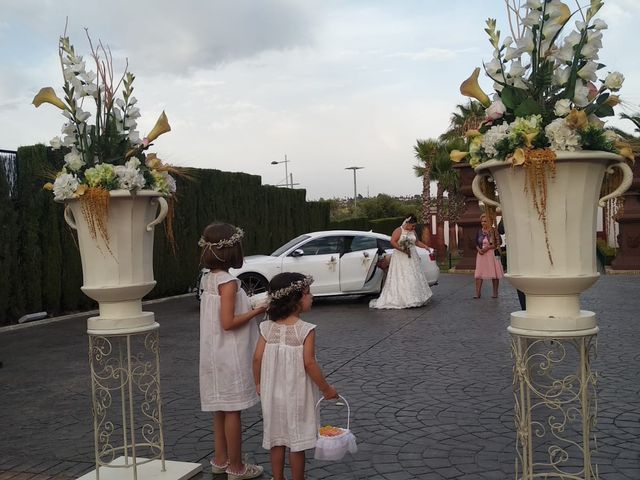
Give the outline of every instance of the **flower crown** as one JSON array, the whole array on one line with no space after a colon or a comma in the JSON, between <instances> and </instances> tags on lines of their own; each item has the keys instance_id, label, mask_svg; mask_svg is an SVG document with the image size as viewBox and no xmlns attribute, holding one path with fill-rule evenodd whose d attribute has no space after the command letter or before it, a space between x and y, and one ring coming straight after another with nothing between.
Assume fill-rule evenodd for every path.
<instances>
[{"instance_id":1,"label":"flower crown","mask_svg":"<svg viewBox=\"0 0 640 480\"><path fill-rule=\"evenodd\" d=\"M240 242L244 236L244 232L241 228L235 227L235 233L230 236L229 238L220 240L217 242L207 242L202 236L199 240L197 245L201 247L214 248L218 250L225 248L231 247L236 244Z\"/></svg>"},{"instance_id":2,"label":"flower crown","mask_svg":"<svg viewBox=\"0 0 640 480\"><path fill-rule=\"evenodd\" d=\"M312 276L307 275L304 279L296 281L292 283L288 286L274 291L269 293L270 300L277 300L285 297L295 292L301 292L308 288L312 284L314 280Z\"/></svg>"}]
</instances>

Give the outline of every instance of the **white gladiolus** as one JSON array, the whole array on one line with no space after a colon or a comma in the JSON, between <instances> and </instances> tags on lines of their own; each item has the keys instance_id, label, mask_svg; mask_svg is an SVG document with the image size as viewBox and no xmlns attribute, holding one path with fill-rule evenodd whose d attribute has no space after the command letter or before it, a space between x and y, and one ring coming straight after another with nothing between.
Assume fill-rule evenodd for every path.
<instances>
[{"instance_id":1,"label":"white gladiolus","mask_svg":"<svg viewBox=\"0 0 640 480\"><path fill-rule=\"evenodd\" d=\"M62 142L59 136L56 136L51 139L49 143L53 150L57 150L61 148L62 144Z\"/></svg>"},{"instance_id":2,"label":"white gladiolus","mask_svg":"<svg viewBox=\"0 0 640 480\"><path fill-rule=\"evenodd\" d=\"M62 145L66 147L70 147L76 144L77 140L76 136L74 135L66 135L62 140Z\"/></svg>"},{"instance_id":3,"label":"white gladiolus","mask_svg":"<svg viewBox=\"0 0 640 480\"><path fill-rule=\"evenodd\" d=\"M588 61L579 71L578 69L577 75L584 80L589 81L596 81L597 77L596 76L596 72L598 65L596 62Z\"/></svg>"},{"instance_id":4,"label":"white gladiolus","mask_svg":"<svg viewBox=\"0 0 640 480\"><path fill-rule=\"evenodd\" d=\"M72 147L70 152L64 156L65 165L70 171L76 172L85 164L80 153L76 148L77 147Z\"/></svg>"},{"instance_id":5,"label":"white gladiolus","mask_svg":"<svg viewBox=\"0 0 640 480\"><path fill-rule=\"evenodd\" d=\"M554 71L552 80L554 84L558 86L562 86L566 85L569 79L570 73L571 71L569 67L559 68Z\"/></svg>"},{"instance_id":6,"label":"white gladiolus","mask_svg":"<svg viewBox=\"0 0 640 480\"><path fill-rule=\"evenodd\" d=\"M497 58L495 58L490 62L485 65L485 68L489 76L493 77L491 78L496 78L498 75L502 70L502 66L500 62Z\"/></svg>"},{"instance_id":7,"label":"white gladiolus","mask_svg":"<svg viewBox=\"0 0 640 480\"><path fill-rule=\"evenodd\" d=\"M573 100L576 106L581 107L588 105L589 101L588 99L589 91L587 84L581 81L577 81L575 87L574 96Z\"/></svg>"},{"instance_id":8,"label":"white gladiolus","mask_svg":"<svg viewBox=\"0 0 640 480\"><path fill-rule=\"evenodd\" d=\"M600 19L596 19L592 24L595 30L603 30L608 28L608 26L605 21L604 21Z\"/></svg>"},{"instance_id":9,"label":"white gladiolus","mask_svg":"<svg viewBox=\"0 0 640 480\"><path fill-rule=\"evenodd\" d=\"M587 43L583 47L581 51L582 56L586 59L589 60L594 60L598 58L598 53L599 49L596 45Z\"/></svg>"}]
</instances>

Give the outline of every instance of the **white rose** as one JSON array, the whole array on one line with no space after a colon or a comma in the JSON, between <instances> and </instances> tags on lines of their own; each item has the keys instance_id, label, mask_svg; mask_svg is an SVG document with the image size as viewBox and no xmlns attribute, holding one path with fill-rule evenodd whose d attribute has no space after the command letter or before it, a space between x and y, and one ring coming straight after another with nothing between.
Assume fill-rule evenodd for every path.
<instances>
[{"instance_id":1,"label":"white rose","mask_svg":"<svg viewBox=\"0 0 640 480\"><path fill-rule=\"evenodd\" d=\"M495 120L502 117L506 111L506 107L500 99L495 99L486 110L486 118L490 120Z\"/></svg>"},{"instance_id":2,"label":"white rose","mask_svg":"<svg viewBox=\"0 0 640 480\"><path fill-rule=\"evenodd\" d=\"M618 91L621 87L625 79L624 75L617 71L609 73L605 79L604 83L605 87L606 87L613 91Z\"/></svg>"},{"instance_id":3,"label":"white rose","mask_svg":"<svg viewBox=\"0 0 640 480\"><path fill-rule=\"evenodd\" d=\"M82 158L82 157L76 148L72 147L71 151L64 156L65 165L72 171L78 171L85 163Z\"/></svg>"},{"instance_id":4,"label":"white rose","mask_svg":"<svg viewBox=\"0 0 640 480\"><path fill-rule=\"evenodd\" d=\"M558 101L557 101L554 107L554 113L559 117L563 117L569 114L571 110L571 103L569 99L562 99Z\"/></svg>"}]
</instances>

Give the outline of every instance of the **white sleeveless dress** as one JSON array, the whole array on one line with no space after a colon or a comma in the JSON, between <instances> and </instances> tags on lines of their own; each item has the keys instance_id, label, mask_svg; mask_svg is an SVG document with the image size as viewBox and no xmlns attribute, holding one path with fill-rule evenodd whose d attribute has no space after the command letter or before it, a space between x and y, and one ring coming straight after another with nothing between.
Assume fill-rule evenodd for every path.
<instances>
[{"instance_id":1,"label":"white sleeveless dress","mask_svg":"<svg viewBox=\"0 0 640 480\"><path fill-rule=\"evenodd\" d=\"M308 334L316 327L312 324L299 320L294 325L285 325L270 321L260 323L260 333L267 340L262 361L260 386L263 417L263 448L269 449L275 446L287 446L293 452L314 448L316 443L318 426L316 421L315 404L319 396L317 387L305 371L303 355L303 343Z\"/></svg>"},{"instance_id":2,"label":"white sleeveless dress","mask_svg":"<svg viewBox=\"0 0 640 480\"><path fill-rule=\"evenodd\" d=\"M259 402L252 374L252 361L259 334L257 322L252 320L238 329L227 331L223 330L220 319L220 299L218 286L231 281L238 282L238 291L236 295L235 315L247 312L251 309L249 298L240 286L240 281L226 271L206 273L201 281L202 291L200 310L200 364L199 371L201 406L202 411L238 411L251 407Z\"/></svg>"},{"instance_id":3,"label":"white sleeveless dress","mask_svg":"<svg viewBox=\"0 0 640 480\"><path fill-rule=\"evenodd\" d=\"M380 297L370 301L370 308L385 309L400 309L424 306L433 295L422 267L415 245L416 237L415 231L402 229L399 241L406 241L410 243L410 257L404 253L394 249L392 253L386 279Z\"/></svg>"}]
</instances>

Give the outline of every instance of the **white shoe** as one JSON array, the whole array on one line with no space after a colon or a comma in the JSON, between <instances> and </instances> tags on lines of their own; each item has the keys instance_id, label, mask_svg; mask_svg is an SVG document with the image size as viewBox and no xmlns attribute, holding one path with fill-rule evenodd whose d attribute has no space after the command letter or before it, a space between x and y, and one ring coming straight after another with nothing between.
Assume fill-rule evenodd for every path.
<instances>
[{"instance_id":1,"label":"white shoe","mask_svg":"<svg viewBox=\"0 0 640 480\"><path fill-rule=\"evenodd\" d=\"M264 470L262 466L251 464L245 464L244 469L242 473L231 473L228 468L226 472L228 480L244 480L256 478L262 475L263 471Z\"/></svg>"}]
</instances>

